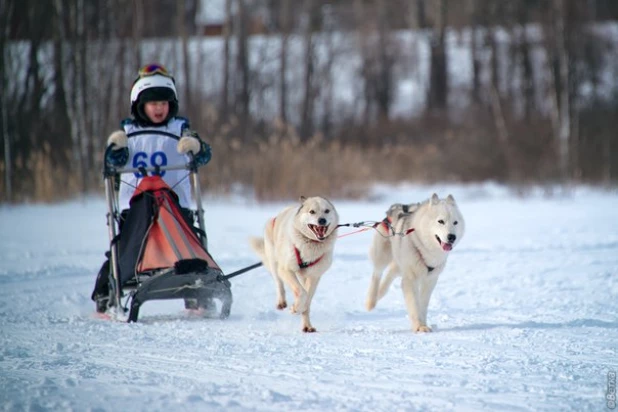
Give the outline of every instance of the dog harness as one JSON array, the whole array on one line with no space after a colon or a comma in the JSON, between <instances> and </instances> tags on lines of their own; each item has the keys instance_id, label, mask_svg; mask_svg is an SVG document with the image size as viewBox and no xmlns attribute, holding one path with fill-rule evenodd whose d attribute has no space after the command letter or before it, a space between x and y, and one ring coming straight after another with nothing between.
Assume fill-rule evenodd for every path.
<instances>
[{"instance_id":1,"label":"dog harness","mask_svg":"<svg viewBox=\"0 0 618 412\"><path fill-rule=\"evenodd\" d=\"M312 262L307 262L303 261L298 248L294 247L295 254L297 262L298 265L300 269L305 269L309 267L313 266L319 262L323 257L324 255L320 256L319 258ZM276 218L272 218L272 228L274 229Z\"/></svg>"},{"instance_id":2,"label":"dog harness","mask_svg":"<svg viewBox=\"0 0 618 412\"><path fill-rule=\"evenodd\" d=\"M318 263L323 257L323 255L319 257L319 258L312 262L306 262L302 260L299 249L295 247L294 247L297 263L298 264L300 269L304 269L312 266Z\"/></svg>"},{"instance_id":3,"label":"dog harness","mask_svg":"<svg viewBox=\"0 0 618 412\"><path fill-rule=\"evenodd\" d=\"M390 231L394 233L394 230L392 226L392 218L387 216L381 221L374 224L372 228L376 228L381 225L386 231ZM400 235L405 236L415 231L415 228L410 228ZM429 273L433 271L435 268L429 266L425 264ZM420 258L424 260L423 256L417 248ZM407 205L404 205L404 213L407 213Z\"/></svg>"}]
</instances>

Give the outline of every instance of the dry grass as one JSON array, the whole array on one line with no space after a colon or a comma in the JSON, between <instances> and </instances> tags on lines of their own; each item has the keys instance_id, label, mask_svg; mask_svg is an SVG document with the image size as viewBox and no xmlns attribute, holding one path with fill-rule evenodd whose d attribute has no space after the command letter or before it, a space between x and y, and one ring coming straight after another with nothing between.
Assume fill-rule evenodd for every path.
<instances>
[{"instance_id":1,"label":"dry grass","mask_svg":"<svg viewBox=\"0 0 618 412\"><path fill-rule=\"evenodd\" d=\"M272 137L268 140L248 145L241 145L236 141L219 139L213 142L213 159L202 174L207 187L220 191L227 191L233 183L252 188L255 198L260 201L296 198L301 195L319 195L343 198L358 198L364 196L372 183L378 181L421 181L427 179L431 173L431 149L420 150L406 145L396 146L386 146L380 149L362 148L357 145L344 145L337 141L324 141L319 135L305 142L294 139Z\"/></svg>"},{"instance_id":2,"label":"dry grass","mask_svg":"<svg viewBox=\"0 0 618 412\"><path fill-rule=\"evenodd\" d=\"M285 200L314 195L342 198L359 198L365 195L374 182L398 182L475 181L494 179L509 181L512 176L507 170L505 159L512 155L511 164L518 168L519 183L534 181L535 177L550 176L553 154L550 143L525 129L521 130L512 154L505 154L497 143L492 127L471 116L475 120L449 126L430 118L411 123L392 123L385 127L376 127L368 130L347 128L339 139L328 140L319 135L306 140L299 139L293 128L276 122L255 132L255 137L243 139L237 137L240 133L236 121L210 129L197 127L203 138L213 147L213 160L199 172L203 183L203 192L213 194L226 194L239 187L259 201ZM102 194L101 174L97 173L83 187L79 174L70 168L71 162L53 162L49 146L44 146L41 151L33 152L29 158L15 163L13 174L13 202L33 201L38 202L50 202L77 196L85 191ZM4 165L0 162L0 202L7 202L4 178L5 172ZM208 110L201 123L216 125L219 121ZM95 168L101 171L101 164L96 164Z\"/></svg>"},{"instance_id":3,"label":"dry grass","mask_svg":"<svg viewBox=\"0 0 618 412\"><path fill-rule=\"evenodd\" d=\"M343 145L338 142L326 142L318 136L306 142L282 138L273 138L266 141L243 145L233 139L216 139L213 143L213 161L201 170L200 175L204 185L203 190L222 194L229 192L234 185L250 188L258 201L291 199L303 195L319 195L343 198L358 198L364 196L373 181L424 181L437 173L432 165L437 154L434 148L418 149L408 146L386 146L380 149L365 149L352 145ZM33 154L25 163L33 166L28 174L23 164L16 164L16 175L25 176L14 189L18 196L14 196L13 201L53 202L79 194L79 185L74 172L53 164L47 148ZM101 182L89 182L90 191L101 192ZM0 201L5 201L4 176L0 183ZM4 175L4 166L0 163L0 173Z\"/></svg>"}]
</instances>

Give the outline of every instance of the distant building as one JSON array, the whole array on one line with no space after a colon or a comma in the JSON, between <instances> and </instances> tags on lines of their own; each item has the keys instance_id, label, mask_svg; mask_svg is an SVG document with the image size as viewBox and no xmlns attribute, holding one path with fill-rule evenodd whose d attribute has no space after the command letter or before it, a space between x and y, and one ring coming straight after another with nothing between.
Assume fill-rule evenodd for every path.
<instances>
[{"instance_id":1,"label":"distant building","mask_svg":"<svg viewBox=\"0 0 618 412\"><path fill-rule=\"evenodd\" d=\"M195 19L196 31L196 35L213 36L218 36L222 35L226 18L226 0L199 0L198 9ZM248 22L249 26L248 34L265 34L271 32L271 28L267 2L263 0L245 0L245 6L247 9ZM237 1L231 0L231 14L232 26L236 20L236 16L238 12L238 6Z\"/></svg>"}]
</instances>

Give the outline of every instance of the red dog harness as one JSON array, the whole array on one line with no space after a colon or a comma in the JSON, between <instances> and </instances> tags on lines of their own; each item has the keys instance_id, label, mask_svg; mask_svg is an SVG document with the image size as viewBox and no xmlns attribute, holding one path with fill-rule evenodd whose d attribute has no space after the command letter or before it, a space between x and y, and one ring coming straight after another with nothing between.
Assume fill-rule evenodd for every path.
<instances>
[{"instance_id":1,"label":"red dog harness","mask_svg":"<svg viewBox=\"0 0 618 412\"><path fill-rule=\"evenodd\" d=\"M323 257L323 255L319 257L319 258L312 262L304 262L301 257L298 248L294 247L297 263L298 264L300 269L304 269L312 266L318 263Z\"/></svg>"},{"instance_id":2,"label":"red dog harness","mask_svg":"<svg viewBox=\"0 0 618 412\"><path fill-rule=\"evenodd\" d=\"M296 256L297 263L300 269L304 269L315 265L322 259L324 255L320 256L319 258L312 262L307 262L303 261L298 248L294 247L295 256ZM272 218L272 228L274 229L276 218Z\"/></svg>"}]
</instances>

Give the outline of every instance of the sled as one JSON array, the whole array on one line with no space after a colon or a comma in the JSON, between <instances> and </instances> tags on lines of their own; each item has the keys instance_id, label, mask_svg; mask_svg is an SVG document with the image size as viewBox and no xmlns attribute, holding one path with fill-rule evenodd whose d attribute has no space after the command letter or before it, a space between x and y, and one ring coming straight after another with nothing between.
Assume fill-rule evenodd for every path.
<instances>
[{"instance_id":1,"label":"sled","mask_svg":"<svg viewBox=\"0 0 618 412\"><path fill-rule=\"evenodd\" d=\"M128 322L137 322L140 308L148 300L184 299L186 309L196 309L225 320L230 315L232 300L231 285L229 279L232 275L225 276L208 251L198 171L198 167L192 159L187 165L169 167L163 166L151 168L115 168L105 165L104 174L107 208L107 221L110 243L108 267L101 270L108 275L108 295L95 298L96 286L93 295L98 313L107 313L114 311L124 319L128 313ZM196 203L196 209L183 209L179 206L177 195L163 180L160 175L166 170L175 170L186 169L189 175ZM123 214L119 209L117 192L120 176L125 173L140 173L144 176L133 194L130 209ZM193 215L198 225L193 223Z\"/></svg>"}]
</instances>

